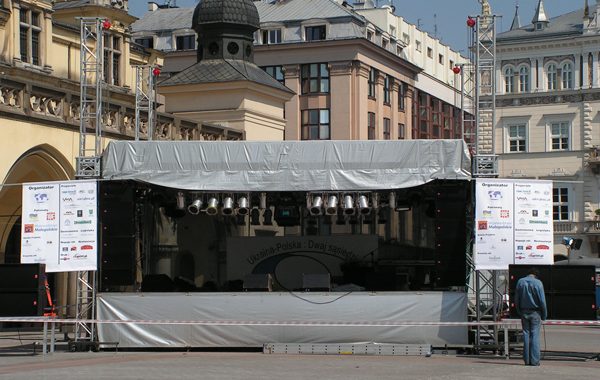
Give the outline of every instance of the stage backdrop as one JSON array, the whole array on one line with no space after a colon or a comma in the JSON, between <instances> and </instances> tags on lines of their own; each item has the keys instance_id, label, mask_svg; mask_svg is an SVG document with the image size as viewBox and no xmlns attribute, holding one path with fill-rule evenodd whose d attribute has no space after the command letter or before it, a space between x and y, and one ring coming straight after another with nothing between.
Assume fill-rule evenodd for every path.
<instances>
[{"instance_id":1,"label":"stage backdrop","mask_svg":"<svg viewBox=\"0 0 600 380\"><path fill-rule=\"evenodd\" d=\"M46 265L46 272L84 271L97 270L97 181L64 181L59 182L27 183L23 184L22 199L21 263L37 263Z\"/></svg>"},{"instance_id":2,"label":"stage backdrop","mask_svg":"<svg viewBox=\"0 0 600 380\"><path fill-rule=\"evenodd\" d=\"M227 278L232 280L241 279L248 274L272 274L275 280L286 289L297 289L302 287L302 274L330 274L332 278L343 274L339 266L345 262L368 263L377 258L378 239L377 235L346 235L342 236L307 236L285 237L232 237L227 239Z\"/></svg>"},{"instance_id":3,"label":"stage backdrop","mask_svg":"<svg viewBox=\"0 0 600 380\"><path fill-rule=\"evenodd\" d=\"M119 342L119 348L260 347L266 343L365 343L431 344L435 346L467 344L467 326L367 326L373 322L429 321L434 322L467 322L467 294L460 292L372 292L340 293L241 292L231 293L99 293L96 311L100 320L207 321L256 321L273 323L269 326L245 325L229 325L215 326L162 324L158 325L130 324L98 324L98 336L100 342ZM345 326L340 327L277 325L282 322L300 322L308 324L319 321L324 322L356 323L363 322L362 326Z\"/></svg>"},{"instance_id":4,"label":"stage backdrop","mask_svg":"<svg viewBox=\"0 0 600 380\"><path fill-rule=\"evenodd\" d=\"M491 179L477 179L476 184L476 204L475 227L476 232L475 251L475 262L477 270L507 270L510 264L536 265L553 264L553 247L554 243L553 226L553 214L552 181Z\"/></svg>"}]
</instances>

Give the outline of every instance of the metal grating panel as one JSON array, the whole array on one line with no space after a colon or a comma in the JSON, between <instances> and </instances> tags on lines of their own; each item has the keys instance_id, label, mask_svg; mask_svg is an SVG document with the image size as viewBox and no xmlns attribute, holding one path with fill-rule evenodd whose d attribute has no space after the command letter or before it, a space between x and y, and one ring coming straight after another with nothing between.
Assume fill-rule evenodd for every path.
<instances>
[{"instance_id":1,"label":"metal grating panel","mask_svg":"<svg viewBox=\"0 0 600 380\"><path fill-rule=\"evenodd\" d=\"M320 344L302 343L298 344L286 343L268 343L263 346L263 353L268 354L316 355L374 355L397 356L431 356L432 346L424 344L390 344L364 343L351 344L353 343L324 343Z\"/></svg>"}]
</instances>

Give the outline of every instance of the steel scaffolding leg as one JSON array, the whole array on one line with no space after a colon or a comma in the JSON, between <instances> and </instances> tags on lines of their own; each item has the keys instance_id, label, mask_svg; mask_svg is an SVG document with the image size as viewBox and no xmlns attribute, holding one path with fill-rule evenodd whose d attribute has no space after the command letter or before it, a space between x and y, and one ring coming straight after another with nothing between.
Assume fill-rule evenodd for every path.
<instances>
[{"instance_id":1,"label":"steel scaffolding leg","mask_svg":"<svg viewBox=\"0 0 600 380\"><path fill-rule=\"evenodd\" d=\"M147 65L143 65L141 66L136 66L136 88L135 121L135 139L136 141L140 139L141 126L141 113L146 111L147 119L147 140L153 140L154 130L155 109L154 111L155 98L154 79L153 66Z\"/></svg>"},{"instance_id":2,"label":"steel scaffolding leg","mask_svg":"<svg viewBox=\"0 0 600 380\"><path fill-rule=\"evenodd\" d=\"M75 325L75 341L84 340L94 341L96 336L94 324L89 324L81 321L95 318L96 283L97 271L79 271L77 274L77 311L77 321Z\"/></svg>"}]
</instances>

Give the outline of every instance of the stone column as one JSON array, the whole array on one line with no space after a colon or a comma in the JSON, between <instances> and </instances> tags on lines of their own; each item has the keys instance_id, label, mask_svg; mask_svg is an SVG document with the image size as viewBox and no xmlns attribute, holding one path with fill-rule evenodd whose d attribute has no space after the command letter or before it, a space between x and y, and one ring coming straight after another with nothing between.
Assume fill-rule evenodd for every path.
<instances>
[{"instance_id":1,"label":"stone column","mask_svg":"<svg viewBox=\"0 0 600 380\"><path fill-rule=\"evenodd\" d=\"M12 44L13 48L12 53L12 60L16 65L20 65L21 61L20 52L20 2L13 2L12 19Z\"/></svg>"},{"instance_id":2,"label":"stone column","mask_svg":"<svg viewBox=\"0 0 600 380\"><path fill-rule=\"evenodd\" d=\"M598 58L598 54L599 53L596 52L592 53L592 82L590 87L596 88L600 87L599 83L599 75Z\"/></svg>"},{"instance_id":3,"label":"stone column","mask_svg":"<svg viewBox=\"0 0 600 380\"><path fill-rule=\"evenodd\" d=\"M299 97L301 93L300 68L299 65L286 65L283 67L285 80L285 85L297 94L292 99L285 103L285 114L286 124L284 134L284 140L301 140L301 114L299 101Z\"/></svg>"},{"instance_id":4,"label":"stone column","mask_svg":"<svg viewBox=\"0 0 600 380\"><path fill-rule=\"evenodd\" d=\"M357 96L352 86L352 61L330 62L329 72L330 74L330 87L331 91L335 91L335 95L330 92L330 138L333 140L348 140L352 139L353 114L351 111L354 97Z\"/></svg>"},{"instance_id":5,"label":"stone column","mask_svg":"<svg viewBox=\"0 0 600 380\"><path fill-rule=\"evenodd\" d=\"M581 75L581 56L575 53L574 58L574 68L573 72L574 78L574 88L581 88L582 86L581 79L580 81Z\"/></svg>"},{"instance_id":6,"label":"stone column","mask_svg":"<svg viewBox=\"0 0 600 380\"><path fill-rule=\"evenodd\" d=\"M40 39L40 56L41 60L40 64L44 69L44 70L49 72L53 70L50 64L49 65L52 46L52 37L53 33L52 26L52 16L50 12L43 11L43 15L42 26L42 35Z\"/></svg>"},{"instance_id":7,"label":"stone column","mask_svg":"<svg viewBox=\"0 0 600 380\"><path fill-rule=\"evenodd\" d=\"M358 61L354 61L355 98L354 117L354 121L352 139L357 140L368 140L368 96L367 98L369 84L368 83L370 67Z\"/></svg>"}]
</instances>

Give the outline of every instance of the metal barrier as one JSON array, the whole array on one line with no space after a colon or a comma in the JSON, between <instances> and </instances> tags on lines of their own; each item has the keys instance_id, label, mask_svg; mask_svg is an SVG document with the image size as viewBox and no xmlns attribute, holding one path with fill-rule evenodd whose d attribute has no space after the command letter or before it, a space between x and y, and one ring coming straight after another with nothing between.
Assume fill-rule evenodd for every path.
<instances>
[{"instance_id":1,"label":"metal barrier","mask_svg":"<svg viewBox=\"0 0 600 380\"><path fill-rule=\"evenodd\" d=\"M299 321L279 321L275 322L255 321L244 321L230 320L212 321L192 320L188 321L168 320L102 320L88 319L84 320L72 319L64 319L49 317L0 317L0 323L6 322L15 323L43 323L43 348L42 352L44 356L48 353L48 327L50 323L50 343L49 352L54 354L55 346L55 327L57 323L70 324L84 323L89 324L126 324L149 325L188 325L211 326L295 326L342 327L380 327L384 326L391 327L444 326L498 326L504 329L504 357L509 360L509 345L508 330L511 326L520 328L521 323L520 319L510 319L494 322L438 322L416 321L370 321L348 322L316 321L311 322ZM542 323L548 325L573 326L600 326L600 321L581 321L547 320Z\"/></svg>"}]
</instances>

